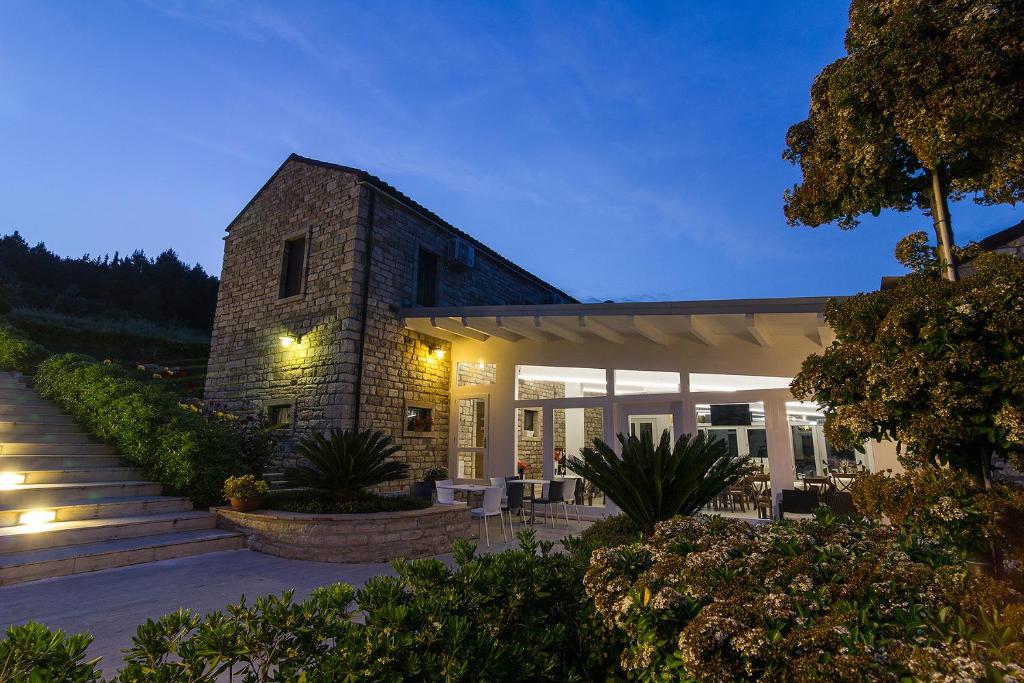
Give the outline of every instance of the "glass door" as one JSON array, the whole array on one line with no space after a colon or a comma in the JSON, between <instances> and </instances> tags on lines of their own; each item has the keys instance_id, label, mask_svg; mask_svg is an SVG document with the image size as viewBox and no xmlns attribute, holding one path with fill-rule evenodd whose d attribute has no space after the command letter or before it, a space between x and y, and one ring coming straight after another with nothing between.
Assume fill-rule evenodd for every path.
<instances>
[{"instance_id":1,"label":"glass door","mask_svg":"<svg viewBox=\"0 0 1024 683\"><path fill-rule=\"evenodd\" d=\"M460 479L482 479L486 477L488 430L488 395L477 396L458 398L456 406L456 429L455 478Z\"/></svg>"}]
</instances>

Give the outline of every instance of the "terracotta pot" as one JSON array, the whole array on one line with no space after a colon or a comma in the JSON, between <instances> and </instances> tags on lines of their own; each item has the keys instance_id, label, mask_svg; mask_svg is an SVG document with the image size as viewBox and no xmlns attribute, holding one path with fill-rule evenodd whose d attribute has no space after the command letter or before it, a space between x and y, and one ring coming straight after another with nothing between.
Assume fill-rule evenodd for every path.
<instances>
[{"instance_id":1,"label":"terracotta pot","mask_svg":"<svg viewBox=\"0 0 1024 683\"><path fill-rule=\"evenodd\" d=\"M254 499L230 499L231 508L236 511L243 512L254 510L260 508L263 502L263 498L256 498Z\"/></svg>"}]
</instances>

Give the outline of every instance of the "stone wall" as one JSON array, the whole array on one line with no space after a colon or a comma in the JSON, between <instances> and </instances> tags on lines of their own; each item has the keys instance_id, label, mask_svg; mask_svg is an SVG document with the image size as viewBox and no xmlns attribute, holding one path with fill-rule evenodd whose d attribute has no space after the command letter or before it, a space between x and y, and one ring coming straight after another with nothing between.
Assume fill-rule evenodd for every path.
<instances>
[{"instance_id":1,"label":"stone wall","mask_svg":"<svg viewBox=\"0 0 1024 683\"><path fill-rule=\"evenodd\" d=\"M267 414L271 406L288 403L293 408L293 425L281 433L285 460L298 437L334 427L351 428L355 423L360 328L367 247L371 248L369 292L363 358L359 427L380 429L393 436L402 447L399 457L409 463L411 479L419 479L427 468L448 465L449 389L452 382L449 343L404 329L396 311L415 300L417 259L421 248L440 254L439 295L441 305L492 305L548 301L559 294L479 248L474 269L447 268L444 257L453 232L367 183L358 171L290 157L229 227L206 385L206 400L210 406L237 413ZM279 300L284 241L301 234L308 239L308 253L303 294ZM428 434L405 433L405 407L410 404L433 408L433 431ZM284 348L278 339L285 334L299 337L299 343ZM373 245L366 244L373 206ZM406 490L409 480L384 487L393 490ZM430 351L437 347L445 352L442 359Z\"/></svg>"},{"instance_id":2,"label":"stone wall","mask_svg":"<svg viewBox=\"0 0 1024 683\"><path fill-rule=\"evenodd\" d=\"M470 537L474 526L467 506L434 506L428 509L385 513L317 515L274 511L237 512L229 508L216 508L219 527L242 532L247 538L247 545L252 550L286 558L341 563L389 562L400 557L411 559L447 553L456 539Z\"/></svg>"},{"instance_id":3,"label":"stone wall","mask_svg":"<svg viewBox=\"0 0 1024 683\"><path fill-rule=\"evenodd\" d=\"M545 427L543 412L538 403L534 432L532 436L525 432L523 424L525 408L516 410L517 428L517 459L527 464L527 476L540 478L543 474L543 436ZM565 394L565 384L558 382L531 380L518 380L518 399L523 400L563 398ZM557 410L554 414L554 431L553 436L555 448L564 448L565 438L565 429L564 412Z\"/></svg>"}]
</instances>

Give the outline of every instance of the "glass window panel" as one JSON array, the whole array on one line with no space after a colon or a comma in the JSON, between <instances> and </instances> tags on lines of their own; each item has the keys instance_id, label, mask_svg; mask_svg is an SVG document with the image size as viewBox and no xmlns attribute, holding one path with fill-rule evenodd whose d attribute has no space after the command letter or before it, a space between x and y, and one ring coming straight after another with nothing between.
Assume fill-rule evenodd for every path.
<instances>
[{"instance_id":1,"label":"glass window panel","mask_svg":"<svg viewBox=\"0 0 1024 683\"><path fill-rule=\"evenodd\" d=\"M606 396L606 374L604 369L542 366L524 366L517 366L517 400L539 400L589 396Z\"/></svg>"},{"instance_id":2,"label":"glass window panel","mask_svg":"<svg viewBox=\"0 0 1024 683\"><path fill-rule=\"evenodd\" d=\"M461 448L482 448L486 446L486 400L482 398L466 398L458 400L457 433L457 446Z\"/></svg>"},{"instance_id":3,"label":"glass window panel","mask_svg":"<svg viewBox=\"0 0 1024 683\"><path fill-rule=\"evenodd\" d=\"M457 365L456 377L457 375L457 386L466 386L489 385L495 384L496 380L496 364L490 363L479 363L459 362Z\"/></svg>"},{"instance_id":4,"label":"glass window panel","mask_svg":"<svg viewBox=\"0 0 1024 683\"><path fill-rule=\"evenodd\" d=\"M457 454L457 478L462 479L480 479L484 477L484 451L459 451Z\"/></svg>"},{"instance_id":5,"label":"glass window panel","mask_svg":"<svg viewBox=\"0 0 1024 683\"><path fill-rule=\"evenodd\" d=\"M600 407L557 409L553 410L553 427L554 457L553 470L556 477L562 477L571 481L576 502L580 505L604 507L605 503L604 495L588 480L577 477L566 465L568 458L579 456L583 448L593 447L594 439L604 439L604 410Z\"/></svg>"},{"instance_id":6,"label":"glass window panel","mask_svg":"<svg viewBox=\"0 0 1024 683\"><path fill-rule=\"evenodd\" d=\"M634 370L614 370L614 394L621 395L677 393L680 391L681 375L677 372L648 371Z\"/></svg>"},{"instance_id":7,"label":"glass window panel","mask_svg":"<svg viewBox=\"0 0 1024 683\"><path fill-rule=\"evenodd\" d=\"M541 408L522 408L516 409L516 453L515 474L522 474L532 478L542 477L543 473L543 412Z\"/></svg>"}]
</instances>

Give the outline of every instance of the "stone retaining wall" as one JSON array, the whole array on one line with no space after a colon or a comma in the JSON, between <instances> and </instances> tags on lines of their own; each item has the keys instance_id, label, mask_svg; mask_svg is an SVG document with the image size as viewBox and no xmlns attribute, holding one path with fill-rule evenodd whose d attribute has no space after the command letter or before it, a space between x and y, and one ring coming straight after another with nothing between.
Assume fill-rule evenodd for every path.
<instances>
[{"instance_id":1,"label":"stone retaining wall","mask_svg":"<svg viewBox=\"0 0 1024 683\"><path fill-rule=\"evenodd\" d=\"M218 527L239 531L246 535L249 549L287 558L342 563L386 562L401 557L412 559L446 553L457 538L469 538L473 527L467 506L435 506L422 510L359 514L307 514L268 510L239 513L227 507L216 508Z\"/></svg>"}]
</instances>

